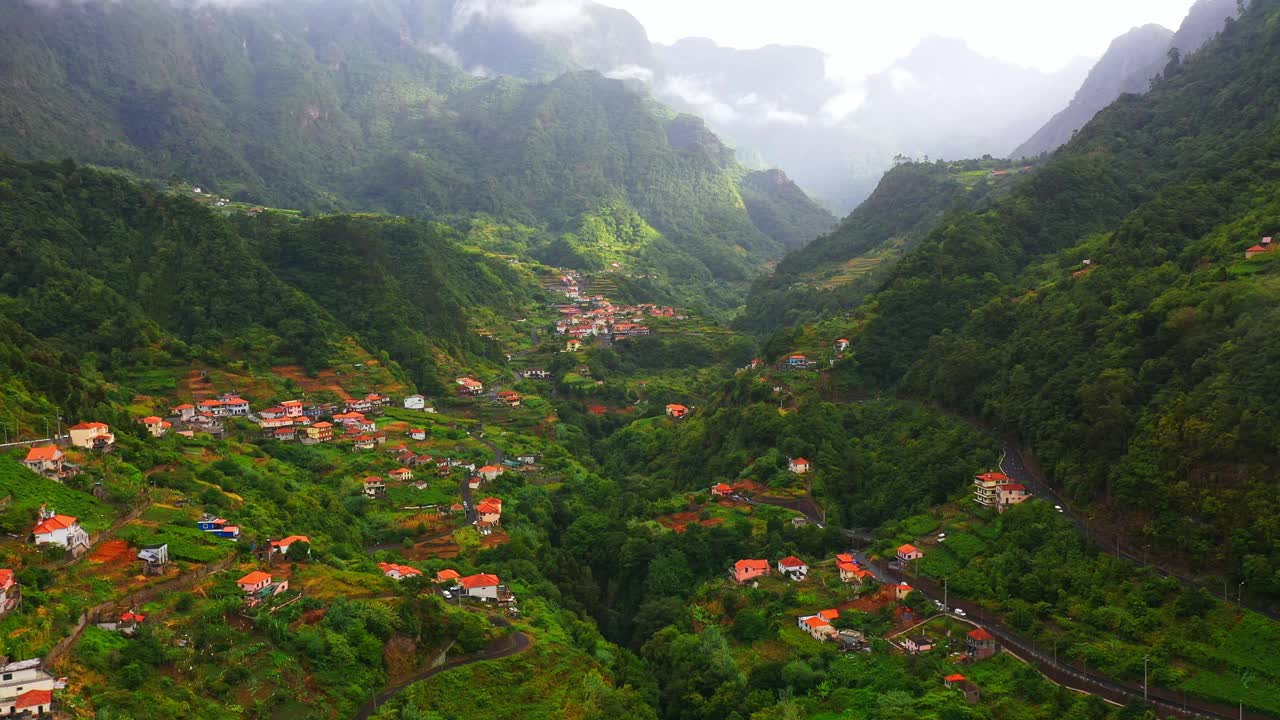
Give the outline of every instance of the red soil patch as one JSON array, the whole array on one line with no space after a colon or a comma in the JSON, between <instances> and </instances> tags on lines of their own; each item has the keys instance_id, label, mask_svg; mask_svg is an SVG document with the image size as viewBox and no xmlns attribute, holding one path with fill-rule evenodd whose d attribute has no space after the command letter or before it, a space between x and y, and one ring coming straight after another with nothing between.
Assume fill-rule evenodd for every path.
<instances>
[{"instance_id":1,"label":"red soil patch","mask_svg":"<svg viewBox=\"0 0 1280 720\"><path fill-rule=\"evenodd\" d=\"M496 531L490 535L482 537L481 546L486 549L490 549L503 544L509 541L509 536L504 532L500 531Z\"/></svg>"},{"instance_id":2,"label":"red soil patch","mask_svg":"<svg viewBox=\"0 0 1280 720\"><path fill-rule=\"evenodd\" d=\"M743 492L749 495L763 495L769 492L769 488L753 480L744 480L732 484L733 489L739 492Z\"/></svg>"},{"instance_id":3,"label":"red soil patch","mask_svg":"<svg viewBox=\"0 0 1280 720\"><path fill-rule=\"evenodd\" d=\"M90 562L99 563L126 564L132 557L128 543L122 540L109 540L100 544L89 557Z\"/></svg>"},{"instance_id":4,"label":"red soil patch","mask_svg":"<svg viewBox=\"0 0 1280 720\"><path fill-rule=\"evenodd\" d=\"M887 585L881 587L877 592L862 596L854 601L837 606L841 610L857 610L869 613L874 613L886 606L890 606L896 603L896 599L893 587Z\"/></svg>"},{"instance_id":5,"label":"red soil patch","mask_svg":"<svg viewBox=\"0 0 1280 720\"><path fill-rule=\"evenodd\" d=\"M322 391L328 391L333 393L343 400L349 400L353 397L339 384L337 375L331 370L320 370L315 377L310 377L302 366L290 365L272 367L273 372L295 383L306 393L312 393Z\"/></svg>"},{"instance_id":6,"label":"red soil patch","mask_svg":"<svg viewBox=\"0 0 1280 720\"><path fill-rule=\"evenodd\" d=\"M723 524L723 518L713 518L705 520L699 520L700 513L696 512L682 512L656 518L656 521L663 526L668 528L677 533L683 533L689 524L698 524L704 527L710 527Z\"/></svg>"},{"instance_id":7,"label":"red soil patch","mask_svg":"<svg viewBox=\"0 0 1280 720\"><path fill-rule=\"evenodd\" d=\"M423 560L435 558L450 559L458 556L460 549L450 536L422 543L414 546L407 554L410 560Z\"/></svg>"},{"instance_id":8,"label":"red soil patch","mask_svg":"<svg viewBox=\"0 0 1280 720\"><path fill-rule=\"evenodd\" d=\"M593 414L600 416L606 415L610 408L605 406L597 405L588 405L588 411Z\"/></svg>"}]
</instances>

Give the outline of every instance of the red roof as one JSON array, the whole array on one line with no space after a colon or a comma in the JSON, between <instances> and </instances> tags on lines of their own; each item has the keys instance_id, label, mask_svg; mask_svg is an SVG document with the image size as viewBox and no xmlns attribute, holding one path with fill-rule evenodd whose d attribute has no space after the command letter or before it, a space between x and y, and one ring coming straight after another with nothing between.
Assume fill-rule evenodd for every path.
<instances>
[{"instance_id":1,"label":"red roof","mask_svg":"<svg viewBox=\"0 0 1280 720\"><path fill-rule=\"evenodd\" d=\"M819 611L818 616L828 621L836 619L839 617L839 611L836 609L828 609Z\"/></svg>"},{"instance_id":2,"label":"red roof","mask_svg":"<svg viewBox=\"0 0 1280 720\"><path fill-rule=\"evenodd\" d=\"M1245 252L1257 253L1258 252L1266 252L1270 249L1261 245L1255 245L1251 247Z\"/></svg>"},{"instance_id":3,"label":"red roof","mask_svg":"<svg viewBox=\"0 0 1280 720\"><path fill-rule=\"evenodd\" d=\"M14 583L14 570L6 568L4 569L0 569L0 589L7 589Z\"/></svg>"},{"instance_id":4,"label":"red roof","mask_svg":"<svg viewBox=\"0 0 1280 720\"><path fill-rule=\"evenodd\" d=\"M768 560L744 559L736 562L735 567L738 571L753 570L763 571L768 570Z\"/></svg>"},{"instance_id":5,"label":"red roof","mask_svg":"<svg viewBox=\"0 0 1280 720\"><path fill-rule=\"evenodd\" d=\"M977 628L967 633L968 637L976 641L984 642L989 641L994 641L995 638L986 630L983 628Z\"/></svg>"},{"instance_id":6,"label":"red roof","mask_svg":"<svg viewBox=\"0 0 1280 720\"><path fill-rule=\"evenodd\" d=\"M52 690L46 690L32 689L16 697L14 707L19 710L34 707L38 707L43 706L47 708L51 704L53 695Z\"/></svg>"},{"instance_id":7,"label":"red roof","mask_svg":"<svg viewBox=\"0 0 1280 720\"><path fill-rule=\"evenodd\" d=\"M141 419L141 423L149 425L153 425L158 424L162 422L161 418L157 416L148 416Z\"/></svg>"},{"instance_id":8,"label":"red roof","mask_svg":"<svg viewBox=\"0 0 1280 720\"><path fill-rule=\"evenodd\" d=\"M910 554L919 552L919 550L914 546L910 544L904 544L898 548L898 553L901 555Z\"/></svg>"},{"instance_id":9,"label":"red roof","mask_svg":"<svg viewBox=\"0 0 1280 720\"><path fill-rule=\"evenodd\" d=\"M58 459L61 455L60 450L55 446L46 446L42 447L31 447L26 457L26 462L51 461Z\"/></svg>"},{"instance_id":10,"label":"red roof","mask_svg":"<svg viewBox=\"0 0 1280 720\"><path fill-rule=\"evenodd\" d=\"M107 424L98 422L88 422L82 423L70 427L69 430L79 430L102 429L108 429L109 427Z\"/></svg>"},{"instance_id":11,"label":"red roof","mask_svg":"<svg viewBox=\"0 0 1280 720\"><path fill-rule=\"evenodd\" d=\"M854 563L856 562L852 554L844 553L835 555L837 562L850 563Z\"/></svg>"},{"instance_id":12,"label":"red roof","mask_svg":"<svg viewBox=\"0 0 1280 720\"><path fill-rule=\"evenodd\" d=\"M825 627L829 627L830 623L826 620L816 615L807 618L803 621L805 625L815 629Z\"/></svg>"},{"instance_id":13,"label":"red roof","mask_svg":"<svg viewBox=\"0 0 1280 720\"><path fill-rule=\"evenodd\" d=\"M495 575L482 573L466 577L460 579L460 584L467 590L499 585L499 578Z\"/></svg>"},{"instance_id":14,"label":"red roof","mask_svg":"<svg viewBox=\"0 0 1280 720\"><path fill-rule=\"evenodd\" d=\"M953 674L945 677L944 681L949 683L962 681L967 680L965 676L961 674Z\"/></svg>"},{"instance_id":15,"label":"red roof","mask_svg":"<svg viewBox=\"0 0 1280 720\"><path fill-rule=\"evenodd\" d=\"M854 573L858 568L854 563L850 562L837 561L837 566L838 570L848 573Z\"/></svg>"},{"instance_id":16,"label":"red roof","mask_svg":"<svg viewBox=\"0 0 1280 720\"><path fill-rule=\"evenodd\" d=\"M976 478L985 482L1004 483L1012 481L1007 475L997 472L987 472L976 476Z\"/></svg>"},{"instance_id":17,"label":"red roof","mask_svg":"<svg viewBox=\"0 0 1280 720\"><path fill-rule=\"evenodd\" d=\"M209 399L201 402L198 404L202 407L215 407L220 406L223 404L221 401L213 399Z\"/></svg>"},{"instance_id":18,"label":"red roof","mask_svg":"<svg viewBox=\"0 0 1280 720\"><path fill-rule=\"evenodd\" d=\"M386 574L393 572L397 572L403 576L419 576L423 573L416 568L392 563L380 562L378 567Z\"/></svg>"},{"instance_id":19,"label":"red roof","mask_svg":"<svg viewBox=\"0 0 1280 720\"><path fill-rule=\"evenodd\" d=\"M442 581L460 578L460 574L455 570L451 569L445 569L437 572L436 577L437 581Z\"/></svg>"},{"instance_id":20,"label":"red roof","mask_svg":"<svg viewBox=\"0 0 1280 720\"><path fill-rule=\"evenodd\" d=\"M243 577L237 581L237 585L256 585L264 581L271 581L271 575L261 571L253 571Z\"/></svg>"},{"instance_id":21,"label":"red roof","mask_svg":"<svg viewBox=\"0 0 1280 720\"><path fill-rule=\"evenodd\" d=\"M181 411L190 409L194 409L193 405L186 403L184 403L173 408L174 411Z\"/></svg>"},{"instance_id":22,"label":"red roof","mask_svg":"<svg viewBox=\"0 0 1280 720\"><path fill-rule=\"evenodd\" d=\"M55 515L38 524L33 530L33 534L46 534L51 533L59 529L64 529L76 524L77 521L75 517L60 515Z\"/></svg>"},{"instance_id":23,"label":"red roof","mask_svg":"<svg viewBox=\"0 0 1280 720\"><path fill-rule=\"evenodd\" d=\"M1001 489L1005 491L1024 491L1027 489L1022 484L1014 483L1007 483L1003 485L1002 484Z\"/></svg>"},{"instance_id":24,"label":"red roof","mask_svg":"<svg viewBox=\"0 0 1280 720\"><path fill-rule=\"evenodd\" d=\"M795 458L790 462L795 465L808 465L809 461L802 457L798 457L800 458Z\"/></svg>"},{"instance_id":25,"label":"red roof","mask_svg":"<svg viewBox=\"0 0 1280 720\"><path fill-rule=\"evenodd\" d=\"M287 547L296 542L302 542L310 544L309 536L292 535L277 541L272 541L272 547Z\"/></svg>"},{"instance_id":26,"label":"red roof","mask_svg":"<svg viewBox=\"0 0 1280 720\"><path fill-rule=\"evenodd\" d=\"M784 567L800 567L805 566L805 563L800 559L793 556L788 556L779 561L779 564Z\"/></svg>"},{"instance_id":27,"label":"red roof","mask_svg":"<svg viewBox=\"0 0 1280 720\"><path fill-rule=\"evenodd\" d=\"M480 468L478 472L483 473L488 473L497 472L501 473L504 469L499 466L491 465L487 465Z\"/></svg>"},{"instance_id":28,"label":"red roof","mask_svg":"<svg viewBox=\"0 0 1280 720\"><path fill-rule=\"evenodd\" d=\"M725 483L719 483L712 487L713 491L724 493L732 493L732 487Z\"/></svg>"}]
</instances>

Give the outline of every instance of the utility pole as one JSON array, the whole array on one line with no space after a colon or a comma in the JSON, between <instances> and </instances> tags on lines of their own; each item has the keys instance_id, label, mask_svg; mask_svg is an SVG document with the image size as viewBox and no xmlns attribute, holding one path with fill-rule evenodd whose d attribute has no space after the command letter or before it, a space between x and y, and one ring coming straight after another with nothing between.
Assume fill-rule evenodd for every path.
<instances>
[{"instance_id":1,"label":"utility pole","mask_svg":"<svg viewBox=\"0 0 1280 720\"><path fill-rule=\"evenodd\" d=\"M1143 696L1144 702L1147 702L1148 698L1148 663L1149 657L1145 655L1143 659L1144 665Z\"/></svg>"},{"instance_id":2,"label":"utility pole","mask_svg":"<svg viewBox=\"0 0 1280 720\"><path fill-rule=\"evenodd\" d=\"M1242 604L1242 588L1246 581L1241 581L1238 586L1237 601L1238 605Z\"/></svg>"},{"instance_id":3,"label":"utility pole","mask_svg":"<svg viewBox=\"0 0 1280 720\"><path fill-rule=\"evenodd\" d=\"M944 576L944 593L943 612L945 615L948 611L948 578Z\"/></svg>"}]
</instances>

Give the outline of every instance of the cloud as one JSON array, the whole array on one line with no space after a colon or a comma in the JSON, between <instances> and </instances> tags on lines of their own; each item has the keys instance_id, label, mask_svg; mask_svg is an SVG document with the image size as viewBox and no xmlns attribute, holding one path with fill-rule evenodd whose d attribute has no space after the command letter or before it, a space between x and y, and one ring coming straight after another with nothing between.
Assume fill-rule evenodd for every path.
<instances>
[{"instance_id":1,"label":"cloud","mask_svg":"<svg viewBox=\"0 0 1280 720\"><path fill-rule=\"evenodd\" d=\"M806 115L792 111L780 109L775 107L768 107L764 115L763 119L766 124L778 124L804 127L810 124L810 118Z\"/></svg>"},{"instance_id":2,"label":"cloud","mask_svg":"<svg viewBox=\"0 0 1280 720\"><path fill-rule=\"evenodd\" d=\"M895 93L904 94L918 87L920 83L911 72L899 66L894 66L888 72L888 78L891 86Z\"/></svg>"},{"instance_id":3,"label":"cloud","mask_svg":"<svg viewBox=\"0 0 1280 720\"><path fill-rule=\"evenodd\" d=\"M825 125L832 126L840 124L864 105L866 98L865 88L860 85L850 84L837 94L827 99L822 106L819 112L820 121Z\"/></svg>"},{"instance_id":4,"label":"cloud","mask_svg":"<svg viewBox=\"0 0 1280 720\"><path fill-rule=\"evenodd\" d=\"M444 43L432 43L425 46L426 52L437 59L457 67L462 67L463 63L460 55L456 49Z\"/></svg>"},{"instance_id":5,"label":"cloud","mask_svg":"<svg viewBox=\"0 0 1280 720\"><path fill-rule=\"evenodd\" d=\"M526 35L566 35L587 30L593 23L588 13L586 0L460 0L455 6L451 22L452 29L456 32L464 29L475 20L504 20Z\"/></svg>"},{"instance_id":6,"label":"cloud","mask_svg":"<svg viewBox=\"0 0 1280 720\"><path fill-rule=\"evenodd\" d=\"M739 114L731 105L716 97L699 77L688 75L673 75L664 79L659 89L659 94L678 98L693 108L694 112L713 122L725 123L732 122L738 119Z\"/></svg>"},{"instance_id":7,"label":"cloud","mask_svg":"<svg viewBox=\"0 0 1280 720\"><path fill-rule=\"evenodd\" d=\"M735 103L736 106L741 107L745 107L757 104L761 101L757 93L753 92L749 92L738 99Z\"/></svg>"},{"instance_id":8,"label":"cloud","mask_svg":"<svg viewBox=\"0 0 1280 720\"><path fill-rule=\"evenodd\" d=\"M649 85L653 84L655 74L653 70L639 65L631 64L626 64L614 68L604 73L605 76L612 79L625 80L637 80Z\"/></svg>"}]
</instances>

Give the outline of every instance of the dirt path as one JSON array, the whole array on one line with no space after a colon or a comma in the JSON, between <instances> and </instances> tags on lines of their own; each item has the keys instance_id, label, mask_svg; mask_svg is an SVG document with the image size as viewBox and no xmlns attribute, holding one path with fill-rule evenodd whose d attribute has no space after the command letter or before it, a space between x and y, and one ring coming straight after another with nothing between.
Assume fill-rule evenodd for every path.
<instances>
[{"instance_id":1,"label":"dirt path","mask_svg":"<svg viewBox=\"0 0 1280 720\"><path fill-rule=\"evenodd\" d=\"M477 662L495 660L513 656L523 652L530 648L532 644L530 637L521 632L516 632L504 637L494 640L481 652L453 659L440 666L431 668L409 677L382 692L368 702L353 716L353 720L368 720L378 708L411 685L428 679L444 672Z\"/></svg>"}]
</instances>

